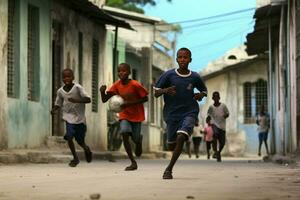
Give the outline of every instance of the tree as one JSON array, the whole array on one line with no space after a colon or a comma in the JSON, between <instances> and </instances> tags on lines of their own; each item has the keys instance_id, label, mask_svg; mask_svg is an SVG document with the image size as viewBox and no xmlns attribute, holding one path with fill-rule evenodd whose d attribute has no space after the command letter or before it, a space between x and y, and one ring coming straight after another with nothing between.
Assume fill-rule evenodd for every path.
<instances>
[{"instance_id":1,"label":"tree","mask_svg":"<svg viewBox=\"0 0 300 200\"><path fill-rule=\"evenodd\" d=\"M144 13L144 10L140 7L142 7L148 4L152 6L154 6L156 5L156 1L154 0L106 0L106 5L109 6L118 8L122 9L139 13ZM173 0L167 0L166 1L170 2Z\"/></svg>"}]
</instances>

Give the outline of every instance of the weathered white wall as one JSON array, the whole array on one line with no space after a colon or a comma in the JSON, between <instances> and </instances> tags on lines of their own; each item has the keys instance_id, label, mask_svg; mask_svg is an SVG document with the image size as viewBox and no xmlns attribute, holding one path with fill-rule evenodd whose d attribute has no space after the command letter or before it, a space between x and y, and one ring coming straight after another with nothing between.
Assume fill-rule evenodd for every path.
<instances>
[{"instance_id":1,"label":"weathered white wall","mask_svg":"<svg viewBox=\"0 0 300 200\"><path fill-rule=\"evenodd\" d=\"M242 155L245 153L250 153L252 154L257 152L258 138L256 128L256 124L244 124L244 110L243 87L244 82L255 82L259 79L267 80L267 61L261 60L247 66L240 67L236 70L232 70L214 77L207 80L205 83L208 89L208 96L205 103L201 108L201 117L204 124L206 115L207 117L207 112L209 105L213 104L213 100L211 99L213 91L219 91L221 99L220 101L226 104L229 110L230 114L226 121L226 127L227 141L225 151L226 151L233 155Z\"/></svg>"},{"instance_id":2,"label":"weathered white wall","mask_svg":"<svg viewBox=\"0 0 300 200\"><path fill-rule=\"evenodd\" d=\"M63 37L64 39L63 44L64 52L63 61L63 66L72 68L75 73L75 81L79 80L78 79L78 57L78 31L82 32L83 36L83 80L82 85L91 97L92 91L92 42L93 38L99 41L99 72L98 77L99 83L106 82L111 75L111 71L107 69L105 53L106 53L106 31L104 26L96 24L84 17L67 8L63 7L54 2L53 7L52 18L63 23ZM107 146L107 125L106 106L99 102L102 102L99 95L98 112L92 112L91 104L86 105L87 128L86 143L99 150L105 150Z\"/></svg>"},{"instance_id":3,"label":"weathered white wall","mask_svg":"<svg viewBox=\"0 0 300 200\"><path fill-rule=\"evenodd\" d=\"M0 22L1 26L0 33L0 67L1 71L0 82L0 97L1 95L0 102L0 149L6 148L7 146L7 129L6 125L7 99L6 90L7 92L6 86L7 78L6 73L7 75L7 32L8 20L7 15L8 7L7 0L4 0L0 1Z\"/></svg>"}]
</instances>

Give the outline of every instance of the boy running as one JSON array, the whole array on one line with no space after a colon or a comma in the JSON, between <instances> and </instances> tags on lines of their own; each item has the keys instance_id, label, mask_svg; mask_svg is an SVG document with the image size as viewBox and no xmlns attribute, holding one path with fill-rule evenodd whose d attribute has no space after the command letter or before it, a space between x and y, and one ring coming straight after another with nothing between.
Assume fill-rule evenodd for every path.
<instances>
[{"instance_id":1,"label":"boy running","mask_svg":"<svg viewBox=\"0 0 300 200\"><path fill-rule=\"evenodd\" d=\"M73 83L74 77L73 71L70 69L64 69L62 73L62 78L65 85L58 89L56 98L55 105L51 111L51 114L54 114L57 110L61 108L63 112L63 118L66 123L66 133L63 139L67 140L70 150L73 156L73 160L70 161L69 166L72 167L76 167L80 162L76 152L74 143L73 142L73 137L84 150L87 163L92 161L92 153L89 148L85 143L86 126L85 109L85 104L91 102L90 98L85 91L82 86L76 83Z\"/></svg>"},{"instance_id":2,"label":"boy running","mask_svg":"<svg viewBox=\"0 0 300 200\"><path fill-rule=\"evenodd\" d=\"M195 123L198 117L199 107L197 100L201 101L203 97L207 95L207 90L198 73L192 71L187 68L192 59L190 50L186 48L182 48L177 51L177 56L176 60L180 68L169 70L162 74L155 86L155 98L163 95L165 104L163 109L164 115L164 119L167 125L167 136L168 148L173 151L172 157L170 162L163 174L163 179L173 179L172 172L173 168L178 158L182 152L184 142L187 141L192 133ZM194 88L201 92L194 94Z\"/></svg>"},{"instance_id":3,"label":"boy running","mask_svg":"<svg viewBox=\"0 0 300 200\"><path fill-rule=\"evenodd\" d=\"M124 169L127 171L135 170L138 168L137 163L134 158L132 152L131 146L129 140L130 135L135 145L136 143L135 154L138 158L142 153L142 143L141 126L141 122L145 120L144 108L143 103L148 100L148 92L139 82L135 80L129 79L131 68L129 64L125 63L121 63L118 67L118 72L119 80L117 81L106 91L107 88L105 84L100 87L101 98L103 103L107 102L111 97L115 95L119 95L123 98L125 102L122 106L122 110L119 114L120 126L120 133L122 134L124 147L131 162L131 164Z\"/></svg>"},{"instance_id":4,"label":"boy running","mask_svg":"<svg viewBox=\"0 0 300 200\"><path fill-rule=\"evenodd\" d=\"M218 162L221 162L221 152L224 146L225 146L226 136L226 120L229 116L229 112L227 106L223 103L220 102L220 95L218 91L214 91L212 95L212 98L214 102L209 108L207 112L207 115L211 117L212 122L212 126L214 134L213 145L214 154Z\"/></svg>"}]
</instances>

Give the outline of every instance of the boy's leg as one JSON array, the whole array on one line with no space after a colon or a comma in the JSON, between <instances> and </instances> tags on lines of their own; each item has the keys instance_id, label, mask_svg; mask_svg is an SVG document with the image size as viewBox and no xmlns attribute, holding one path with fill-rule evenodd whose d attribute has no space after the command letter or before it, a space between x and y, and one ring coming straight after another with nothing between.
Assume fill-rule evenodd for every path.
<instances>
[{"instance_id":1,"label":"boy's leg","mask_svg":"<svg viewBox=\"0 0 300 200\"><path fill-rule=\"evenodd\" d=\"M195 124L196 118L191 116L187 116L179 123L175 121L172 123L167 123L168 133L170 134L170 138L171 138L169 141L174 141L171 137L176 136L176 145L174 150L169 164L165 170L164 174L163 175L163 179L171 179L173 178L172 173L173 168L178 158L182 152L183 146L185 142L189 139L189 135L187 134L191 134L193 130L193 128ZM174 135L175 132L176 135Z\"/></svg>"},{"instance_id":2,"label":"boy's leg","mask_svg":"<svg viewBox=\"0 0 300 200\"><path fill-rule=\"evenodd\" d=\"M74 134L74 136L78 144L83 148L85 155L86 160L88 163L92 161L92 153L90 149L86 144L85 141L85 137L86 131L87 129L85 124L81 123L82 124L76 124L75 136Z\"/></svg>"},{"instance_id":3,"label":"boy's leg","mask_svg":"<svg viewBox=\"0 0 300 200\"><path fill-rule=\"evenodd\" d=\"M137 169L137 164L133 156L131 145L129 141L129 138L132 133L132 125L129 121L125 120L121 120L120 123L120 133L122 134L123 142L124 147L129 159L130 159L131 163L131 165L125 168L126 171L135 170Z\"/></svg>"},{"instance_id":4,"label":"boy's leg","mask_svg":"<svg viewBox=\"0 0 300 200\"><path fill-rule=\"evenodd\" d=\"M186 141L186 150L189 157L190 159L191 157L191 152L190 145L190 141Z\"/></svg>"},{"instance_id":5,"label":"boy's leg","mask_svg":"<svg viewBox=\"0 0 300 200\"><path fill-rule=\"evenodd\" d=\"M264 142L266 150L267 155L269 155L269 151L267 141L268 136L268 132L266 132L264 136Z\"/></svg>"},{"instance_id":6,"label":"boy's leg","mask_svg":"<svg viewBox=\"0 0 300 200\"><path fill-rule=\"evenodd\" d=\"M131 165L125 168L126 171L135 170L137 169L137 164L133 156L133 155L130 142L129 141L129 135L131 134L127 133L123 133L122 135L123 139L123 144L126 152L131 162Z\"/></svg>"},{"instance_id":7,"label":"boy's leg","mask_svg":"<svg viewBox=\"0 0 300 200\"><path fill-rule=\"evenodd\" d=\"M258 156L261 156L261 148L263 140L262 137L262 133L259 133L259 141L258 152Z\"/></svg>"},{"instance_id":8,"label":"boy's leg","mask_svg":"<svg viewBox=\"0 0 300 200\"><path fill-rule=\"evenodd\" d=\"M66 122L66 133L64 137L65 141L66 140L68 144L68 146L73 156L73 160L70 161L69 166L72 167L76 167L79 163L79 159L75 149L75 146L73 142L73 138L75 134L75 125L73 124L69 124L71 123Z\"/></svg>"},{"instance_id":9,"label":"boy's leg","mask_svg":"<svg viewBox=\"0 0 300 200\"><path fill-rule=\"evenodd\" d=\"M208 142L207 140L206 145L207 155L207 159L210 159L210 152L211 146L211 142Z\"/></svg>"},{"instance_id":10,"label":"boy's leg","mask_svg":"<svg viewBox=\"0 0 300 200\"><path fill-rule=\"evenodd\" d=\"M130 122L132 129L132 133L131 131L132 137L132 139L135 144L135 155L138 157L140 157L142 153L142 145L143 135L141 133L141 123L139 122Z\"/></svg>"},{"instance_id":11,"label":"boy's leg","mask_svg":"<svg viewBox=\"0 0 300 200\"><path fill-rule=\"evenodd\" d=\"M174 150L169 164L165 170L166 173L166 171L168 172L172 172L174 166L176 162L182 151L183 147L184 144L187 139L187 135L183 134L184 133L179 133L176 140L176 145ZM170 178L170 176L166 177L165 176L162 178L166 179L171 179L172 177Z\"/></svg>"}]
</instances>

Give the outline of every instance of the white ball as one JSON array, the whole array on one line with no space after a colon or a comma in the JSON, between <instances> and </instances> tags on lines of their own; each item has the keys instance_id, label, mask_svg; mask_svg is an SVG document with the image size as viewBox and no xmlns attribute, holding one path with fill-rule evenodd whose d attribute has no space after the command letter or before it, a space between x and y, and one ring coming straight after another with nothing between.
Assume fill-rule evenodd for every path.
<instances>
[{"instance_id":1,"label":"white ball","mask_svg":"<svg viewBox=\"0 0 300 200\"><path fill-rule=\"evenodd\" d=\"M124 100L121 96L117 95L115 95L111 97L109 101L109 110L113 111L114 112L119 112L123 109L121 109L121 105L124 104Z\"/></svg>"}]
</instances>

